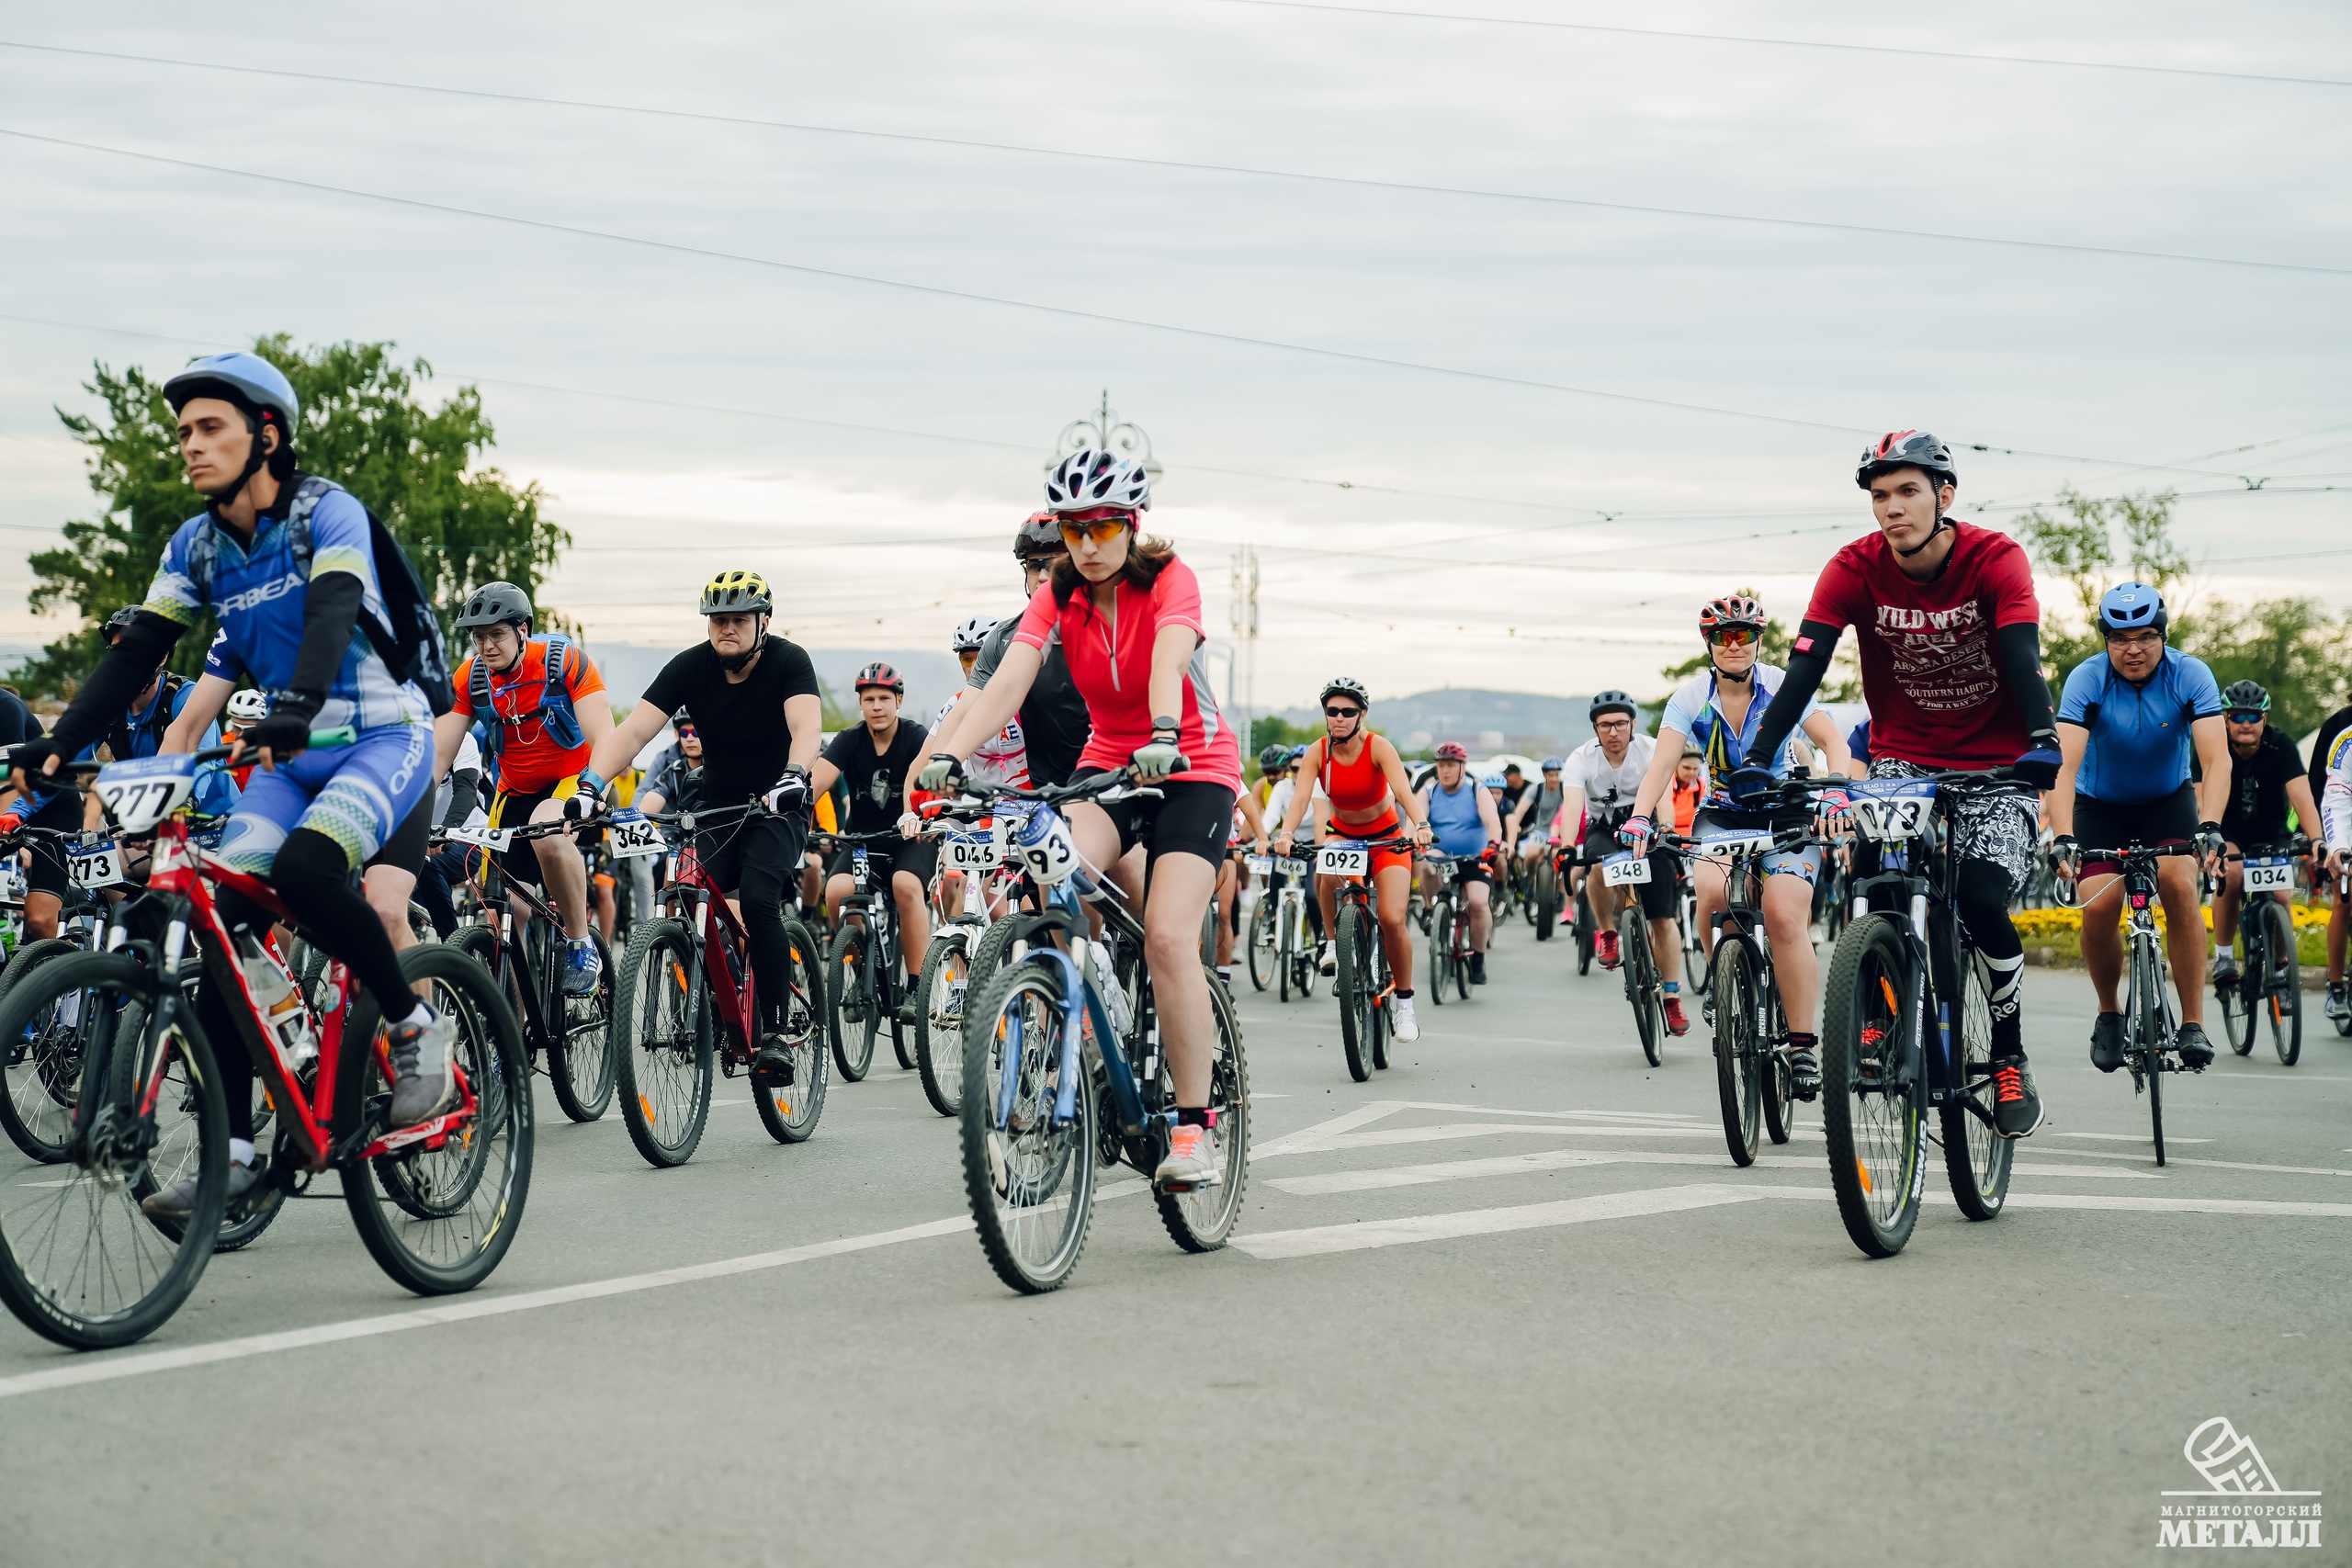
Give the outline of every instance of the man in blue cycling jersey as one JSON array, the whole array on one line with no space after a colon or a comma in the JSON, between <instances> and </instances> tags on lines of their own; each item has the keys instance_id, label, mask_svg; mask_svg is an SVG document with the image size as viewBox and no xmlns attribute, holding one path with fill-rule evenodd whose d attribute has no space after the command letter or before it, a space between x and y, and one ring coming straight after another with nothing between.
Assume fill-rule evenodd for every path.
<instances>
[{"instance_id":1,"label":"man in blue cycling jersey","mask_svg":"<svg viewBox=\"0 0 2352 1568\"><path fill-rule=\"evenodd\" d=\"M409 1126L443 1112L458 1100L448 1061L453 1028L411 990L383 925L358 890L354 875L432 787L431 704L417 684L396 679L362 623L388 624L366 508L340 486L297 472L293 443L300 409L292 386L277 367L254 354L232 353L199 360L164 382L189 479L209 503L168 542L149 595L47 739L18 748L13 759L18 789L31 772L47 776L116 722L187 629L209 612L219 622L229 652L272 694L269 711L243 737L260 759L216 852L234 867L268 877L286 908L325 950L347 964L381 1008L396 1074L390 1113L394 1126ZM234 954L209 952L198 1013L217 1056L230 1120L232 1202L254 1187L253 1064L221 998ZM193 1175L150 1197L142 1207L161 1218L185 1218L194 1203ZM266 928L267 914L224 888L219 902L232 930ZM312 728L353 727L354 744L310 750ZM311 547L307 560L293 547L296 521L306 521Z\"/></svg>"},{"instance_id":2,"label":"man in blue cycling jersey","mask_svg":"<svg viewBox=\"0 0 2352 1568\"><path fill-rule=\"evenodd\" d=\"M2078 850L2197 843L2201 859L2220 854L2232 772L2222 696L2206 663L2166 646L2167 611L2155 589L2131 581L2108 592L2097 612L2107 650L2077 666L2065 680L2056 720L2063 761L2048 807L2057 859L2080 863L2081 948L2099 1003L2091 1040L2091 1060L2105 1073L2122 1066L2124 1023L2117 995L2125 955L2120 931L2123 895L2120 863L2101 856L2083 861ZM2167 945L2181 1007L2177 1043L2183 1066L2200 1071L2215 1055L2201 1025L2207 938L2194 858L2181 856L2157 861L2157 886L2167 923ZM2201 784L2191 784L2191 748L2201 769Z\"/></svg>"}]
</instances>

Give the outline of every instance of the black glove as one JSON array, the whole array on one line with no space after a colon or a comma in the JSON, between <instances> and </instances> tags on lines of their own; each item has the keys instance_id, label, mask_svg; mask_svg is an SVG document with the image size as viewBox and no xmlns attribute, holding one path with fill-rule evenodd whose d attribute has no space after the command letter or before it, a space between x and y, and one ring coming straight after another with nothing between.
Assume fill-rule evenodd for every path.
<instances>
[{"instance_id":1,"label":"black glove","mask_svg":"<svg viewBox=\"0 0 2352 1568\"><path fill-rule=\"evenodd\" d=\"M2054 788L2063 760L2054 731L2040 731L2030 737L2030 750L2020 755L2012 765L2011 772L2015 778L2038 791L2047 791Z\"/></svg>"},{"instance_id":2,"label":"black glove","mask_svg":"<svg viewBox=\"0 0 2352 1568\"><path fill-rule=\"evenodd\" d=\"M583 768L577 775L574 793L562 801L562 814L567 820L584 820L594 817L602 809L607 781L591 770Z\"/></svg>"},{"instance_id":3,"label":"black glove","mask_svg":"<svg viewBox=\"0 0 2352 1568\"><path fill-rule=\"evenodd\" d=\"M770 812L780 816L796 815L808 811L812 802L811 784L808 770L800 764L788 765L776 782L762 797L763 803Z\"/></svg>"},{"instance_id":4,"label":"black glove","mask_svg":"<svg viewBox=\"0 0 2352 1568\"><path fill-rule=\"evenodd\" d=\"M1748 765L1732 771L1725 781L1727 792L1736 803L1747 802L1770 793L1777 787L1778 781L1769 768Z\"/></svg>"},{"instance_id":5,"label":"black glove","mask_svg":"<svg viewBox=\"0 0 2352 1568\"><path fill-rule=\"evenodd\" d=\"M280 692L273 696L269 715L245 730L243 739L247 753L268 750L275 763L289 761L309 747L311 720L323 705L323 699L312 693Z\"/></svg>"},{"instance_id":6,"label":"black glove","mask_svg":"<svg viewBox=\"0 0 2352 1568\"><path fill-rule=\"evenodd\" d=\"M10 781L22 793L30 780L34 791L45 787L52 792L61 786L61 781L54 777L44 780L40 771L49 758L55 757L62 762L70 759L52 739L42 738L27 742L13 749L9 757L9 767L25 776Z\"/></svg>"},{"instance_id":7,"label":"black glove","mask_svg":"<svg viewBox=\"0 0 2352 1568\"><path fill-rule=\"evenodd\" d=\"M2079 840L2072 834L2057 835L2051 844L2049 852L2053 863L2077 863L2081 859Z\"/></svg>"},{"instance_id":8,"label":"black glove","mask_svg":"<svg viewBox=\"0 0 2352 1568\"><path fill-rule=\"evenodd\" d=\"M2196 849L2200 859L2221 856L2226 847L2226 840L2220 823L2204 822L2199 825L2196 837Z\"/></svg>"}]
</instances>

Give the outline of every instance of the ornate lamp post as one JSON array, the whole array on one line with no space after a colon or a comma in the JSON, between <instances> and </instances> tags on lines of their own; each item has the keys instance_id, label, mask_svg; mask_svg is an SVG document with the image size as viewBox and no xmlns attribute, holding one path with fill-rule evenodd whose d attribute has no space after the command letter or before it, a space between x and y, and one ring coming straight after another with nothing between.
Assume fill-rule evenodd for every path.
<instances>
[{"instance_id":1,"label":"ornate lamp post","mask_svg":"<svg viewBox=\"0 0 2352 1568\"><path fill-rule=\"evenodd\" d=\"M1069 454L1091 447L1108 450L1136 459L1156 488L1163 471L1153 454L1149 436L1139 425L1122 420L1108 402L1107 389L1103 389L1098 410L1066 425L1057 436L1053 453L1044 466L1047 471Z\"/></svg>"}]
</instances>

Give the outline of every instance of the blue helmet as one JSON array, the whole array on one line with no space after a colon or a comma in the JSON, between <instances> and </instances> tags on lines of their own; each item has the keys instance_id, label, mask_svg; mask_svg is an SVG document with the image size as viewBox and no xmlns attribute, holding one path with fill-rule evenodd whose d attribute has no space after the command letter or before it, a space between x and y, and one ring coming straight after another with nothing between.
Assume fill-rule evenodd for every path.
<instances>
[{"instance_id":1,"label":"blue helmet","mask_svg":"<svg viewBox=\"0 0 2352 1568\"><path fill-rule=\"evenodd\" d=\"M175 413L191 399L205 396L223 397L246 408L249 412L273 411L281 418L284 434L290 438L300 421L300 402L290 381L275 365L256 355L238 350L198 359L164 381L163 389L165 400Z\"/></svg>"},{"instance_id":2,"label":"blue helmet","mask_svg":"<svg viewBox=\"0 0 2352 1568\"><path fill-rule=\"evenodd\" d=\"M1307 748L1303 742L1291 747L1286 756L1286 760L1291 762L1295 762L1303 759Z\"/></svg>"},{"instance_id":3,"label":"blue helmet","mask_svg":"<svg viewBox=\"0 0 2352 1568\"><path fill-rule=\"evenodd\" d=\"M2098 619L2102 631L2109 633L2152 629L2163 634L2168 627L2168 614L2159 592L2151 586L2135 581L2123 583L2109 591L2099 601Z\"/></svg>"},{"instance_id":4,"label":"blue helmet","mask_svg":"<svg viewBox=\"0 0 2352 1568\"><path fill-rule=\"evenodd\" d=\"M1481 777L1480 787L1499 789L1507 787L1507 782L1503 774L1498 772L1491 772Z\"/></svg>"},{"instance_id":5,"label":"blue helmet","mask_svg":"<svg viewBox=\"0 0 2352 1568\"><path fill-rule=\"evenodd\" d=\"M1558 757L1547 757L1542 761L1540 771L1547 773L1563 771L1565 765L1565 759Z\"/></svg>"}]
</instances>

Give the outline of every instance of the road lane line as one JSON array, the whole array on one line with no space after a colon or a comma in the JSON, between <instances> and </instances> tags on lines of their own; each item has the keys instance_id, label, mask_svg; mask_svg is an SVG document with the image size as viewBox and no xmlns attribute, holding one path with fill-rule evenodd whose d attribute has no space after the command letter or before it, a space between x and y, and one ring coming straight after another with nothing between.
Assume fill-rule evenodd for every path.
<instances>
[{"instance_id":1,"label":"road lane line","mask_svg":"<svg viewBox=\"0 0 2352 1568\"><path fill-rule=\"evenodd\" d=\"M1317 1154L1408 1144L1522 1134L1549 1137L1600 1136L1722 1140L1721 1129L1703 1126L1483 1122L1476 1123L1445 1123L1324 1135L1310 1139L1298 1134L1252 1156L1252 1161L1302 1154ZM1797 1136L1818 1139L1819 1131L1799 1128Z\"/></svg>"},{"instance_id":2,"label":"road lane line","mask_svg":"<svg viewBox=\"0 0 2352 1568\"><path fill-rule=\"evenodd\" d=\"M2088 1139L2152 1145L2152 1139L2146 1135L2093 1132L2063 1132L2052 1130L2047 1135L2057 1137ZM2207 1144L2215 1141L2211 1138L2192 1138L2172 1137L2167 1140L2168 1145Z\"/></svg>"},{"instance_id":3,"label":"road lane line","mask_svg":"<svg viewBox=\"0 0 2352 1568\"><path fill-rule=\"evenodd\" d=\"M2189 1156L2172 1156L2167 1164L2281 1174L2316 1175L2352 1178L2352 1170L2326 1168L2294 1167L2256 1163L2228 1161ZM2079 1158L2109 1160L2153 1160L2150 1153L2128 1154L2052 1147L2039 1151L2043 1154Z\"/></svg>"},{"instance_id":4,"label":"road lane line","mask_svg":"<svg viewBox=\"0 0 2352 1568\"><path fill-rule=\"evenodd\" d=\"M2009 1193L2006 1207L2063 1210L2201 1213L2289 1218L2352 1218L2352 1203L2143 1196L2117 1194ZM1755 1186L1732 1187L1725 1190L1782 1198L1835 1199L1834 1190L1826 1187ZM1929 1202L1949 1205L1952 1201L1947 1191L1931 1187L1922 1195Z\"/></svg>"},{"instance_id":5,"label":"road lane line","mask_svg":"<svg viewBox=\"0 0 2352 1568\"><path fill-rule=\"evenodd\" d=\"M974 1223L967 1216L647 1273L499 1296L476 1293L410 1311L169 1349L104 1356L84 1353L51 1369L0 1379L0 1399L447 1324L492 1317L781 1268L808 1261L971 1230Z\"/></svg>"},{"instance_id":6,"label":"road lane line","mask_svg":"<svg viewBox=\"0 0 2352 1568\"><path fill-rule=\"evenodd\" d=\"M1625 1218L1749 1201L1764 1192L1723 1186L1697 1185L1600 1195L1514 1207L1478 1210L1236 1236L1231 1246L1261 1259L1275 1260L1595 1221Z\"/></svg>"},{"instance_id":7,"label":"road lane line","mask_svg":"<svg viewBox=\"0 0 2352 1568\"><path fill-rule=\"evenodd\" d=\"M1403 1101L1378 1100L1280 1138L1270 1144L1251 1149L1252 1161L1319 1146L1322 1140L1384 1118L1406 1108Z\"/></svg>"},{"instance_id":8,"label":"road lane line","mask_svg":"<svg viewBox=\"0 0 2352 1568\"><path fill-rule=\"evenodd\" d=\"M1268 1185L1296 1196L1321 1196L1574 1168L1634 1164L1729 1169L1726 1156L1651 1151L1559 1150L1485 1158L1265 1179ZM2158 1172L2017 1163L2012 1168L2015 1174L2132 1180L2165 1179ZM1819 1156L1759 1155L1753 1164L1765 1168L1826 1170Z\"/></svg>"}]
</instances>

